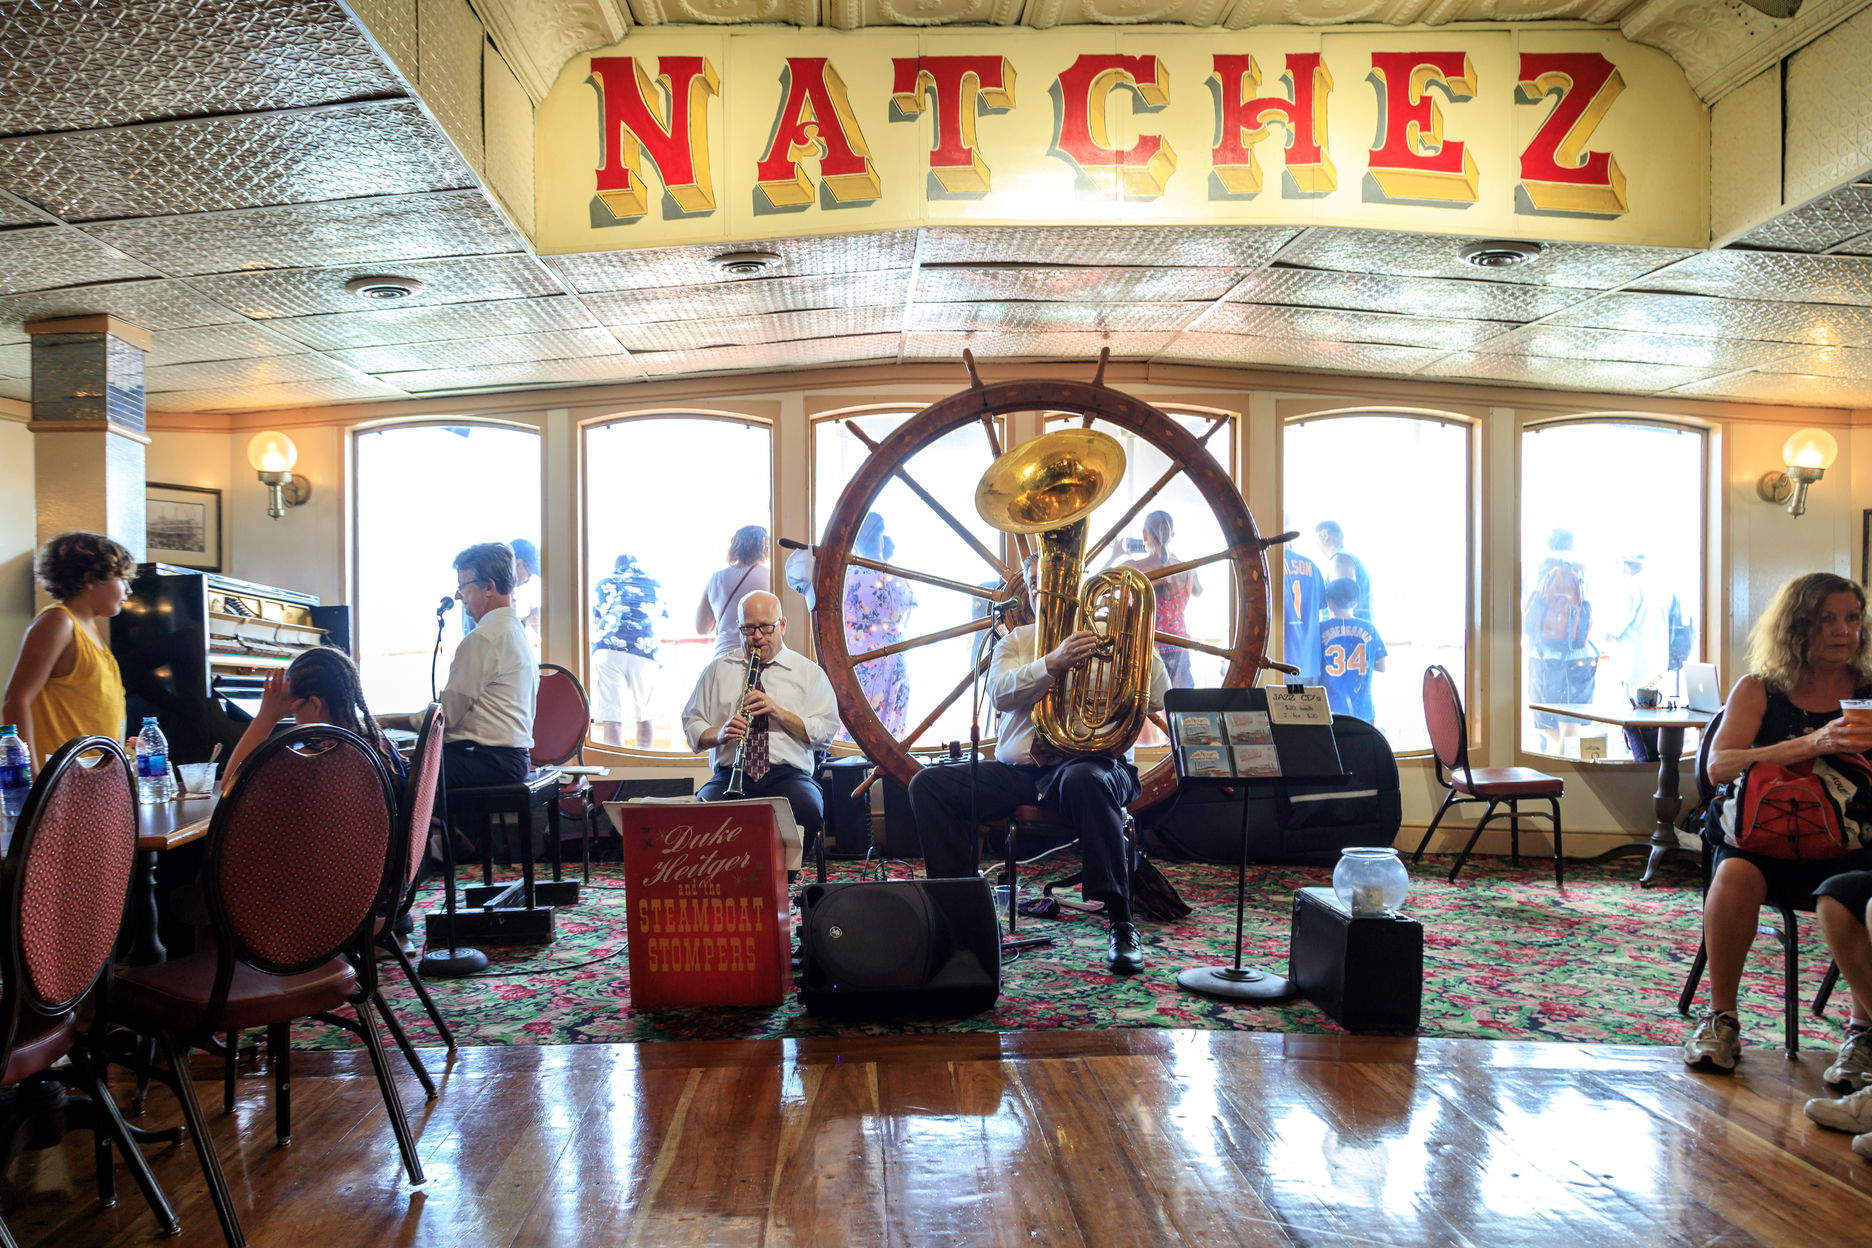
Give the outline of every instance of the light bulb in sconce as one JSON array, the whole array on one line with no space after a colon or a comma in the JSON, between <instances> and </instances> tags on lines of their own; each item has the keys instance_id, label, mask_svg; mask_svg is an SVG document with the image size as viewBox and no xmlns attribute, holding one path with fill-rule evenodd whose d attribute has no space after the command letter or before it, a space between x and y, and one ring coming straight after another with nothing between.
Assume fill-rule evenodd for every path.
<instances>
[{"instance_id":1,"label":"light bulb in sconce","mask_svg":"<svg viewBox=\"0 0 1872 1248\"><path fill-rule=\"evenodd\" d=\"M1791 435L1783 445L1782 454L1785 470L1765 473L1758 479L1758 494L1766 501L1785 505L1789 515L1796 516L1804 515L1809 487L1824 476L1825 470L1832 465L1838 453L1838 443L1831 434L1819 428L1804 428Z\"/></svg>"},{"instance_id":2,"label":"light bulb in sconce","mask_svg":"<svg viewBox=\"0 0 1872 1248\"><path fill-rule=\"evenodd\" d=\"M311 485L303 476L295 476L291 471L298 459L298 451L290 437L279 431L267 431L256 435L248 445L248 458L260 481L266 485L269 493L268 514L275 519L282 517L288 507L301 505L310 497Z\"/></svg>"}]
</instances>

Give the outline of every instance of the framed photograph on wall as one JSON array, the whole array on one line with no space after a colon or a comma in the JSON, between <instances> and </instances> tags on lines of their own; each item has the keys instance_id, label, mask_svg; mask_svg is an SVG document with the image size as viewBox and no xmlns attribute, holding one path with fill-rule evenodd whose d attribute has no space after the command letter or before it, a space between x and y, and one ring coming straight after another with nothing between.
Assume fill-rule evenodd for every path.
<instances>
[{"instance_id":1,"label":"framed photograph on wall","mask_svg":"<svg viewBox=\"0 0 1872 1248\"><path fill-rule=\"evenodd\" d=\"M146 482L146 503L147 560L216 573L221 571L221 491L216 489Z\"/></svg>"}]
</instances>

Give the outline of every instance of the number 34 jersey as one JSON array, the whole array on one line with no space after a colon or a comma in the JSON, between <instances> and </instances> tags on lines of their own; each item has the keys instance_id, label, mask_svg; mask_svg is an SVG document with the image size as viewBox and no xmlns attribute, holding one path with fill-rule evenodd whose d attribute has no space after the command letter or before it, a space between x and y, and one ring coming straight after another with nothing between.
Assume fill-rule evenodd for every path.
<instances>
[{"instance_id":1,"label":"number 34 jersey","mask_svg":"<svg viewBox=\"0 0 1872 1248\"><path fill-rule=\"evenodd\" d=\"M1369 621L1352 617L1327 619L1322 624L1323 680L1332 712L1358 717L1368 722L1374 721L1374 710L1371 683L1372 674L1387 653L1384 642Z\"/></svg>"}]
</instances>

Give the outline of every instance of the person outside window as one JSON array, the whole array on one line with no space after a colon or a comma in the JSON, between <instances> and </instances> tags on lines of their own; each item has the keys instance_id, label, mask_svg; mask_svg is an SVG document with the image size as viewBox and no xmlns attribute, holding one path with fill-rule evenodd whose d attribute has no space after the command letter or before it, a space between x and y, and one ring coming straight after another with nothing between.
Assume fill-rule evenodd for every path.
<instances>
[{"instance_id":1,"label":"person outside window","mask_svg":"<svg viewBox=\"0 0 1872 1248\"><path fill-rule=\"evenodd\" d=\"M1354 580L1359 599L1352 615L1368 621L1373 619L1371 603L1371 584L1369 574L1362 560L1344 550L1345 540L1342 526L1335 520L1324 520L1315 525L1315 536L1323 557L1321 561L1322 572L1329 581L1341 578Z\"/></svg>"},{"instance_id":2,"label":"person outside window","mask_svg":"<svg viewBox=\"0 0 1872 1248\"><path fill-rule=\"evenodd\" d=\"M508 543L514 557L515 573L514 590L511 596L514 613L526 631L530 645L537 657L541 644L541 608L543 600L543 585L540 579L540 555L537 545L529 539L517 538Z\"/></svg>"},{"instance_id":3,"label":"person outside window","mask_svg":"<svg viewBox=\"0 0 1872 1248\"><path fill-rule=\"evenodd\" d=\"M1642 687L1655 686L1666 672L1668 663L1668 594L1660 602L1646 571L1646 557L1641 552L1624 555L1621 561L1623 574L1622 593L1612 604L1617 610L1601 637L1611 656L1609 669L1624 686L1627 695Z\"/></svg>"},{"instance_id":4,"label":"person outside window","mask_svg":"<svg viewBox=\"0 0 1872 1248\"><path fill-rule=\"evenodd\" d=\"M634 724L637 749L651 749L653 737L650 705L658 667L658 640L653 614L667 620L668 608L659 608L660 584L645 572L633 554L620 554L615 558L613 574L599 581L594 591L591 713L600 726L600 741L622 747L624 724Z\"/></svg>"},{"instance_id":5,"label":"person outside window","mask_svg":"<svg viewBox=\"0 0 1872 1248\"><path fill-rule=\"evenodd\" d=\"M101 534L78 531L54 536L39 550L34 569L41 586L56 601L41 611L25 633L0 706L0 722L14 723L37 768L66 741L91 734L122 741L127 728L124 686L116 660L97 632L97 619L117 616L129 594L129 579L135 574L136 560L124 546Z\"/></svg>"},{"instance_id":6,"label":"person outside window","mask_svg":"<svg viewBox=\"0 0 1872 1248\"><path fill-rule=\"evenodd\" d=\"M1282 546L1284 643L1282 659L1300 670L1283 678L1291 684L1320 685L1323 658L1320 631L1326 581L1318 564L1289 545Z\"/></svg>"},{"instance_id":7,"label":"person outside window","mask_svg":"<svg viewBox=\"0 0 1872 1248\"><path fill-rule=\"evenodd\" d=\"M1157 632L1189 636L1185 615L1189 599L1204 592L1196 573L1192 570L1153 582L1156 606L1154 625ZM1174 533L1174 523L1168 511L1154 510L1145 517L1142 532L1143 554L1118 565L1134 568L1147 574L1180 561L1168 547ZM1156 651L1165 664L1172 688L1192 688L1190 651L1180 646L1159 644Z\"/></svg>"},{"instance_id":8,"label":"person outside window","mask_svg":"<svg viewBox=\"0 0 1872 1248\"><path fill-rule=\"evenodd\" d=\"M1573 559L1574 536L1570 530L1556 526L1549 535L1546 553L1536 569L1524 611L1524 632L1527 641L1529 697L1536 702L1585 704L1594 699L1599 654L1590 639L1591 610L1583 567ZM1533 719L1545 753L1562 754L1566 738L1577 737L1585 721L1537 711Z\"/></svg>"},{"instance_id":9,"label":"person outside window","mask_svg":"<svg viewBox=\"0 0 1872 1248\"><path fill-rule=\"evenodd\" d=\"M909 615L918 603L909 583L901 578L853 564L846 569L842 612L848 653L854 656L903 641ZM858 663L854 669L862 692L892 737L902 738L906 730L910 691L904 652ZM866 514L852 545L854 555L889 563L895 550L879 512ZM850 740L849 733L841 727L839 739Z\"/></svg>"},{"instance_id":10,"label":"person outside window","mask_svg":"<svg viewBox=\"0 0 1872 1248\"><path fill-rule=\"evenodd\" d=\"M750 593L770 591L769 549L768 532L762 525L747 525L736 530L731 539L727 554L728 565L713 574L705 587L696 615L696 633L704 635L713 633L715 637L713 657L718 658L739 652L743 647L737 624L739 604Z\"/></svg>"},{"instance_id":11,"label":"person outside window","mask_svg":"<svg viewBox=\"0 0 1872 1248\"><path fill-rule=\"evenodd\" d=\"M1386 671L1387 647L1370 621L1354 616L1359 599L1358 585L1350 578L1341 577L1327 583L1325 595L1330 617L1322 627L1323 678L1331 711L1374 722L1375 715L1371 674Z\"/></svg>"}]
</instances>

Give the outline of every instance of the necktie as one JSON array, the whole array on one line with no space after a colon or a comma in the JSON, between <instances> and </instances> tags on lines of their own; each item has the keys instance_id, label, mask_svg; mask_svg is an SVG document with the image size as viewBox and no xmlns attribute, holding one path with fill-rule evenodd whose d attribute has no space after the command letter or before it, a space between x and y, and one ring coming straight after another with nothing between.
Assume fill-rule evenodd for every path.
<instances>
[{"instance_id":1,"label":"necktie","mask_svg":"<svg viewBox=\"0 0 1872 1248\"><path fill-rule=\"evenodd\" d=\"M757 783L768 773L770 766L767 715L758 715L749 725L747 744L743 759L743 770L748 780ZM761 679L757 678L754 688L761 689Z\"/></svg>"}]
</instances>

